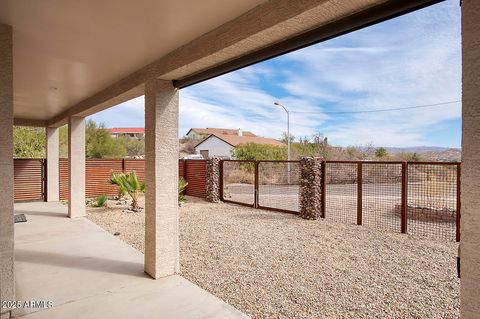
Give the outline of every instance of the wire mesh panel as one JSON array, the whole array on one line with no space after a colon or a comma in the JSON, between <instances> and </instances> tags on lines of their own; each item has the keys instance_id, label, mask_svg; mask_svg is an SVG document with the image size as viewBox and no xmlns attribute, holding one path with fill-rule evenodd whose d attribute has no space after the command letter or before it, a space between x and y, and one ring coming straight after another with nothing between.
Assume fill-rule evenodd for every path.
<instances>
[{"instance_id":1,"label":"wire mesh panel","mask_svg":"<svg viewBox=\"0 0 480 319\"><path fill-rule=\"evenodd\" d=\"M394 163L362 162L362 204L363 224L369 226L387 230L401 232L401 214L402 192L402 163Z\"/></svg>"},{"instance_id":2,"label":"wire mesh panel","mask_svg":"<svg viewBox=\"0 0 480 319\"><path fill-rule=\"evenodd\" d=\"M299 205L300 187L300 164L298 161L292 162L281 161L271 162L264 162L260 161L258 164L258 202L259 208L267 208L282 211L286 211L298 213L300 209Z\"/></svg>"},{"instance_id":3,"label":"wire mesh panel","mask_svg":"<svg viewBox=\"0 0 480 319\"><path fill-rule=\"evenodd\" d=\"M254 188L255 180L255 165L254 161L224 161L223 164L222 182L223 188L223 200L254 206L255 200L255 192Z\"/></svg>"},{"instance_id":4,"label":"wire mesh panel","mask_svg":"<svg viewBox=\"0 0 480 319\"><path fill-rule=\"evenodd\" d=\"M408 233L418 235L451 240L455 240L456 236L457 202L457 164L419 163L408 163L408 197L407 204L408 228Z\"/></svg>"},{"instance_id":5,"label":"wire mesh panel","mask_svg":"<svg viewBox=\"0 0 480 319\"><path fill-rule=\"evenodd\" d=\"M337 221L348 223L356 223L357 205L357 163L333 162L326 162L326 208L325 217Z\"/></svg>"}]
</instances>

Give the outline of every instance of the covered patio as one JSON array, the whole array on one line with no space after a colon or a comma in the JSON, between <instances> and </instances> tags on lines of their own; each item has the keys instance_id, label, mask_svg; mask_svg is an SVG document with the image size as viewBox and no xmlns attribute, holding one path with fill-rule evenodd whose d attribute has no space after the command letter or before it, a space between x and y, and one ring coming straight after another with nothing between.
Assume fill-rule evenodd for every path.
<instances>
[{"instance_id":1,"label":"covered patio","mask_svg":"<svg viewBox=\"0 0 480 319\"><path fill-rule=\"evenodd\" d=\"M178 165L178 113L180 89L251 64L437 3L439 0L351 0L347 1L321 0L302 1L270 0L226 1L222 0L184 1L58 1L52 0L30 1L0 0L0 298L2 302L47 299L54 302L53 309L29 313L28 318L53 317L139 317L143 311L145 317L233 317L242 315L179 276L178 200L177 195ZM85 209L85 117L141 95L145 96L146 203L145 208L145 255L118 241L84 219ZM475 318L480 311L478 292L480 285L480 169L477 162L480 158L478 119L480 112L479 28L480 2L464 0L462 4L463 85L463 108L462 243L461 313L463 318ZM47 167L46 200L53 203L33 203L14 206L13 125L44 127L46 131ZM59 206L59 128L66 124L69 128L69 193L68 210ZM1 319L26 314L31 310L1 307ZM28 223L14 225L14 210L27 212Z\"/></svg>"},{"instance_id":2,"label":"covered patio","mask_svg":"<svg viewBox=\"0 0 480 319\"><path fill-rule=\"evenodd\" d=\"M80 313L82 318L114 318L130 317L134 314L135 318L163 317L168 318L248 318L244 314L179 275L174 275L154 280L144 273L143 264L143 254L124 242L114 237L98 226L83 217L70 220L67 216L67 207L57 202L41 203L21 203L15 205L15 214L25 214L28 222L15 224L16 300L27 301L50 301L53 307L44 309L34 306L30 308L19 308L12 311L13 317L32 318L78 318Z\"/></svg>"}]
</instances>

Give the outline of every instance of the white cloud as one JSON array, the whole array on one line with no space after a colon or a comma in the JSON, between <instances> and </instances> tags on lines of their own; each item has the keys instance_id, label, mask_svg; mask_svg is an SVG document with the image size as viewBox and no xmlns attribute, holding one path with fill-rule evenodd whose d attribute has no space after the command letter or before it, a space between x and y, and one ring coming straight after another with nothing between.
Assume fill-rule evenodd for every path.
<instances>
[{"instance_id":1,"label":"white cloud","mask_svg":"<svg viewBox=\"0 0 480 319\"><path fill-rule=\"evenodd\" d=\"M273 105L273 101L280 101L292 111L319 113L291 113L291 132L298 137L308 136L322 131L333 144L342 145L374 144L392 146L430 145L429 132L436 130L450 120L459 120L461 111L460 105L455 105L394 112L344 115L326 114L322 112L363 110L428 104L461 99L461 79L460 14L457 2L452 0L348 35L228 74L182 90L180 96L180 134L184 134L192 127L224 127L250 130L262 136L279 137L286 129L286 119L283 110ZM120 111L115 112L111 109L96 117L103 120L110 126L143 126L143 97L123 104Z\"/></svg>"}]
</instances>

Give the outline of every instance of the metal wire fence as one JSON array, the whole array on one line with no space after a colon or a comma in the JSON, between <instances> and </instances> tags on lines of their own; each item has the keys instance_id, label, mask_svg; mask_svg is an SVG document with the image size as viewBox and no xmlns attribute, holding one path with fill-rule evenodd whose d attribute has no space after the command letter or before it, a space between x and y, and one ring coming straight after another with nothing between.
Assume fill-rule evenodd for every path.
<instances>
[{"instance_id":1,"label":"metal wire fence","mask_svg":"<svg viewBox=\"0 0 480 319\"><path fill-rule=\"evenodd\" d=\"M341 222L369 226L384 230L450 240L460 240L459 222L460 218L460 163L341 161L325 161L325 176L323 183L325 201L323 217ZM221 161L222 200L254 207L292 213L300 213L300 185L301 173L299 161Z\"/></svg>"},{"instance_id":2,"label":"metal wire fence","mask_svg":"<svg viewBox=\"0 0 480 319\"><path fill-rule=\"evenodd\" d=\"M221 162L221 195L223 200L229 202L251 206L255 206L255 161L238 161L230 160Z\"/></svg>"},{"instance_id":3,"label":"metal wire fence","mask_svg":"<svg viewBox=\"0 0 480 319\"><path fill-rule=\"evenodd\" d=\"M362 169L362 224L369 226L392 231L401 231L401 211L396 211L395 207L401 207L402 199L402 163L377 163L365 162L359 164Z\"/></svg>"},{"instance_id":4,"label":"metal wire fence","mask_svg":"<svg viewBox=\"0 0 480 319\"><path fill-rule=\"evenodd\" d=\"M326 206L325 217L337 221L347 223L356 223L357 219L358 179L358 163L332 162L328 162L326 166L326 178L325 185L326 189L325 193L326 197Z\"/></svg>"},{"instance_id":5,"label":"metal wire fence","mask_svg":"<svg viewBox=\"0 0 480 319\"><path fill-rule=\"evenodd\" d=\"M460 186L459 188L460 165L441 165L433 163L423 164L409 163L408 168L408 196L407 207L408 233L425 236L455 240L459 234L456 227L457 223L458 212L460 207L459 196Z\"/></svg>"},{"instance_id":6,"label":"metal wire fence","mask_svg":"<svg viewBox=\"0 0 480 319\"><path fill-rule=\"evenodd\" d=\"M300 166L299 162L278 161L273 161L269 162L265 161L260 161L258 164L258 208L271 209L287 212L297 213L300 209L299 203L300 189Z\"/></svg>"}]
</instances>

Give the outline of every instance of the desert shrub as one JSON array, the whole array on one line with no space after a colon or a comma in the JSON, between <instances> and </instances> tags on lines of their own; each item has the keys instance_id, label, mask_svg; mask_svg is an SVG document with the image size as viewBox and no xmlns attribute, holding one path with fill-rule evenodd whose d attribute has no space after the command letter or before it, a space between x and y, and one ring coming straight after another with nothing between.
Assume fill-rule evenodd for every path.
<instances>
[{"instance_id":1,"label":"desert shrub","mask_svg":"<svg viewBox=\"0 0 480 319\"><path fill-rule=\"evenodd\" d=\"M107 205L107 201L108 199L106 195L101 195L97 197L96 197L95 201L92 203L92 207L97 207L95 208L104 207Z\"/></svg>"},{"instance_id":2,"label":"desert shrub","mask_svg":"<svg viewBox=\"0 0 480 319\"><path fill-rule=\"evenodd\" d=\"M234 183L238 183L253 184L254 182L254 176L252 172L248 171L248 169L244 169L240 168L241 169L235 169L231 171L228 175L224 175L225 181L227 184Z\"/></svg>"},{"instance_id":3,"label":"desert shrub","mask_svg":"<svg viewBox=\"0 0 480 319\"><path fill-rule=\"evenodd\" d=\"M112 173L110 183L119 186L119 192L128 194L132 198L131 210L136 212L140 210L138 203L139 195L145 191L145 184L139 182L137 177L135 171L126 174L120 173Z\"/></svg>"}]
</instances>

